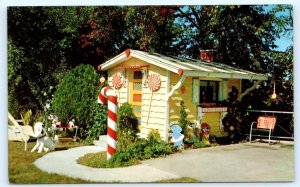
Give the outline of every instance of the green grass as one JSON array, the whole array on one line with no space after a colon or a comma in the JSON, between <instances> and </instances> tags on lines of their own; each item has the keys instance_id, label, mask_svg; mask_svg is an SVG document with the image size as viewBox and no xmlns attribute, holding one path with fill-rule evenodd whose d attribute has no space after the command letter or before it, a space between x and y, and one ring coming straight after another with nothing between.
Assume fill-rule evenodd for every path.
<instances>
[{"instance_id":1,"label":"green grass","mask_svg":"<svg viewBox=\"0 0 300 187\"><path fill-rule=\"evenodd\" d=\"M198 180L193 178L185 177L181 177L183 178L169 179L168 179L157 181L157 183L197 183L202 182Z\"/></svg>"},{"instance_id":2,"label":"green grass","mask_svg":"<svg viewBox=\"0 0 300 187\"><path fill-rule=\"evenodd\" d=\"M90 167L97 168L110 168L125 167L133 165L135 165L141 163L137 160L132 159L127 162L117 162L119 163L108 161L107 158L107 153L105 152L102 152L98 153L90 153L85 155L81 157L77 160L77 163Z\"/></svg>"},{"instance_id":3,"label":"green grass","mask_svg":"<svg viewBox=\"0 0 300 187\"><path fill-rule=\"evenodd\" d=\"M30 151L36 143L34 142L28 142L28 150L24 151L24 142L14 142L8 141L8 171L9 183L16 184L57 184L74 183L72 184L81 183L90 183L90 181L80 180L82 179L76 179L61 175L55 174L50 174L39 169L33 164L35 160L45 155L47 153L36 153L38 152L31 153ZM73 142L63 144L59 143L57 150L62 150L78 146L83 144Z\"/></svg>"}]
</instances>

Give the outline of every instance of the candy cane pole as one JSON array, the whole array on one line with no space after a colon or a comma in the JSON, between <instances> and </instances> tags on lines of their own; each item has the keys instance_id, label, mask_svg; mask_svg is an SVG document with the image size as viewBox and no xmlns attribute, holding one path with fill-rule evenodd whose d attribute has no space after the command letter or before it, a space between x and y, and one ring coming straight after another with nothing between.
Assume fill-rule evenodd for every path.
<instances>
[{"instance_id":1,"label":"candy cane pole","mask_svg":"<svg viewBox=\"0 0 300 187\"><path fill-rule=\"evenodd\" d=\"M103 104L108 104L108 111L107 130L107 159L110 159L112 155L116 152L116 143L117 135L116 131L117 127L116 123L117 119L117 113L116 115L117 109L117 98L115 92L112 88L108 87L104 87L100 92L98 96L98 103Z\"/></svg>"}]
</instances>

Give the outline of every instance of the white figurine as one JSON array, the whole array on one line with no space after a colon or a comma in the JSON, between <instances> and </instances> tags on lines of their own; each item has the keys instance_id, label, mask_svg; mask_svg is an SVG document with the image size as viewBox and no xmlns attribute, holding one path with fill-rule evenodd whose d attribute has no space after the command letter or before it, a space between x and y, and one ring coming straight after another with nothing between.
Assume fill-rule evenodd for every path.
<instances>
[{"instance_id":1,"label":"white figurine","mask_svg":"<svg viewBox=\"0 0 300 187\"><path fill-rule=\"evenodd\" d=\"M48 152L50 150L54 150L58 141L58 137L56 134L53 141L50 137L49 138L44 127L44 124L41 122L36 122L34 125L34 133L33 137L37 138L37 142L36 144L31 151L32 152L36 151L38 148L38 153L40 153L44 150L46 152Z\"/></svg>"}]
</instances>

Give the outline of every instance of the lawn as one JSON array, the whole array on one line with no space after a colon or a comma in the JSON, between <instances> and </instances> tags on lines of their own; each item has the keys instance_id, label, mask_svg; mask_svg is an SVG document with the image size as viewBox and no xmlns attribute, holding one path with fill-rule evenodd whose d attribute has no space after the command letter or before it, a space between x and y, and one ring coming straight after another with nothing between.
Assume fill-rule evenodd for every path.
<instances>
[{"instance_id":1,"label":"lawn","mask_svg":"<svg viewBox=\"0 0 300 187\"><path fill-rule=\"evenodd\" d=\"M48 153L42 153L38 154L37 152L31 153L30 151L36 143L34 142L28 142L28 150L24 152L24 143L20 142L14 142L8 141L8 175L10 184L71 184L94 183L94 182L78 179L68 177L63 175L53 174L48 173L41 170L36 167L33 163L35 160L43 156ZM182 178L172 179L157 181L157 183L178 183L182 182L186 183L191 182L200 182L195 179L191 178L184 177ZM55 151L63 150L74 147L84 145L77 142L70 142L68 143L59 143Z\"/></svg>"},{"instance_id":2,"label":"lawn","mask_svg":"<svg viewBox=\"0 0 300 187\"><path fill-rule=\"evenodd\" d=\"M80 180L82 179L76 179L56 174L50 174L39 169L33 164L33 162L47 153L40 153L40 154L36 152L32 153L30 151L36 143L34 142L28 142L28 150L24 152L24 143L20 142L14 142L8 141L8 171L9 183L14 184L53 184L76 183L90 183L90 181ZM66 149L72 147L78 146L83 144L71 142L69 143L59 143L57 149Z\"/></svg>"}]
</instances>

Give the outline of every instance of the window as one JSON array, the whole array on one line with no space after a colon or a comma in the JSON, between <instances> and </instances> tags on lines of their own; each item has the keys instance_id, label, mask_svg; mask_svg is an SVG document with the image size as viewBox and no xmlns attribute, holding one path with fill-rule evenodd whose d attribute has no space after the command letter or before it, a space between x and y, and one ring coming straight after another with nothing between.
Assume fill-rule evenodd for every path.
<instances>
[{"instance_id":1,"label":"window","mask_svg":"<svg viewBox=\"0 0 300 187\"><path fill-rule=\"evenodd\" d=\"M207 103L217 103L218 101L218 94L219 82L215 81L202 81L201 79L200 84L199 91L200 95L199 96L200 100L200 104Z\"/></svg>"},{"instance_id":2,"label":"window","mask_svg":"<svg viewBox=\"0 0 300 187\"><path fill-rule=\"evenodd\" d=\"M220 81L204 80L200 80L196 78L192 79L192 85L193 89L192 90L192 101L194 104L207 105L214 105L221 101L225 99L224 94L225 94L227 89L225 89L227 86L227 82L225 81Z\"/></svg>"}]
</instances>

